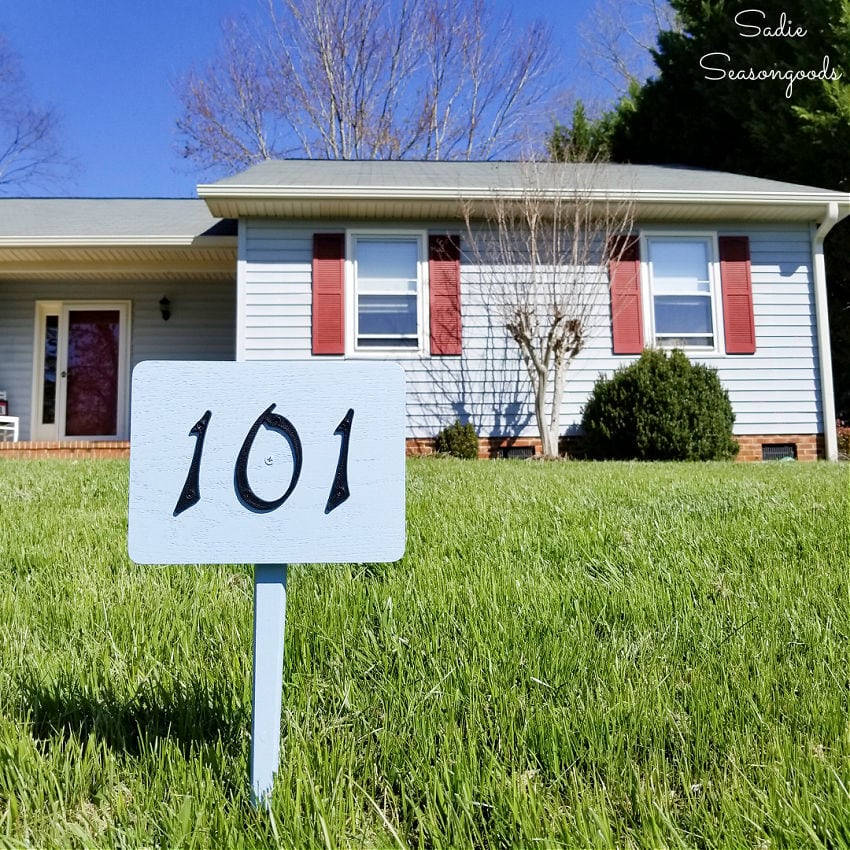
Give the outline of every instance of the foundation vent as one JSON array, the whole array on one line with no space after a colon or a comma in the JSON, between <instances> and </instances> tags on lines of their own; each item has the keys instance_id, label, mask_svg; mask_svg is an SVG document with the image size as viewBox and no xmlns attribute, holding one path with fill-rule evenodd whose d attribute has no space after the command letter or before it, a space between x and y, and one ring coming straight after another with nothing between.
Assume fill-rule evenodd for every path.
<instances>
[{"instance_id":1,"label":"foundation vent","mask_svg":"<svg viewBox=\"0 0 850 850\"><path fill-rule=\"evenodd\" d=\"M786 444L762 444L762 461L775 460L797 460L797 454L796 444L790 443Z\"/></svg>"},{"instance_id":2,"label":"foundation vent","mask_svg":"<svg viewBox=\"0 0 850 850\"><path fill-rule=\"evenodd\" d=\"M503 459L527 459L535 456L535 448L532 444L527 446L517 446L505 447L501 449L501 455Z\"/></svg>"}]
</instances>

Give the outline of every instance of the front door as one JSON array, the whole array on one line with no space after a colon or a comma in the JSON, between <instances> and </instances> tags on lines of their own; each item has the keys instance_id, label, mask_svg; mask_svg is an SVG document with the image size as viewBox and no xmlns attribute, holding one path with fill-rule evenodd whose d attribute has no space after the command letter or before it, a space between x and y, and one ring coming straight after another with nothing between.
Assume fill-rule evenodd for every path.
<instances>
[{"instance_id":1,"label":"front door","mask_svg":"<svg viewBox=\"0 0 850 850\"><path fill-rule=\"evenodd\" d=\"M124 438L126 427L127 339L129 304L125 302L43 302L38 305L38 322L35 393L32 439L54 440L96 438Z\"/></svg>"}]
</instances>

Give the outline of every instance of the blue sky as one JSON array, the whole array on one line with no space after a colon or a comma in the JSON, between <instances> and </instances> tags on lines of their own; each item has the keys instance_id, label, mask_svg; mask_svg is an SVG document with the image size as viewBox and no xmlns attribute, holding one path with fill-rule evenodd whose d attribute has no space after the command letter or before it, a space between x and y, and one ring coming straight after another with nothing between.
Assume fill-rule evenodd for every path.
<instances>
[{"instance_id":1,"label":"blue sky","mask_svg":"<svg viewBox=\"0 0 850 850\"><path fill-rule=\"evenodd\" d=\"M195 65L202 66L212 57L219 40L221 19L230 16L262 14L265 0L81 0L28 0L22 3L6 3L0 11L0 26L20 58L31 92L38 103L54 105L60 117L64 152L80 164L76 177L53 194L93 197L192 197L199 177L175 151L175 123L180 111L173 84L179 75ZM539 16L550 20L556 52L567 75L581 76L579 24L587 16L592 0L496 0L510 9L518 26Z\"/></svg>"}]
</instances>

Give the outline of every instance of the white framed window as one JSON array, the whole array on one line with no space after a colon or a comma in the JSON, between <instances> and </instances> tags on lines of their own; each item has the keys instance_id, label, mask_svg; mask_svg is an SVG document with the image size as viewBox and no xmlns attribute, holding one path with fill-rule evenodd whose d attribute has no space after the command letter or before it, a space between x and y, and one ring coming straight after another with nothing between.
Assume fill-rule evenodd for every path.
<instances>
[{"instance_id":1,"label":"white framed window","mask_svg":"<svg viewBox=\"0 0 850 850\"><path fill-rule=\"evenodd\" d=\"M394 231L371 230L348 232L346 285L347 289L346 342L347 353L378 356L385 353L416 355L425 351L428 337L427 318L427 234L423 231Z\"/></svg>"},{"instance_id":2,"label":"white framed window","mask_svg":"<svg viewBox=\"0 0 850 850\"><path fill-rule=\"evenodd\" d=\"M662 348L696 349L708 352L717 351L721 325L716 236L712 234L678 233L651 233L643 235L643 279L644 293L646 337L650 345Z\"/></svg>"}]
</instances>

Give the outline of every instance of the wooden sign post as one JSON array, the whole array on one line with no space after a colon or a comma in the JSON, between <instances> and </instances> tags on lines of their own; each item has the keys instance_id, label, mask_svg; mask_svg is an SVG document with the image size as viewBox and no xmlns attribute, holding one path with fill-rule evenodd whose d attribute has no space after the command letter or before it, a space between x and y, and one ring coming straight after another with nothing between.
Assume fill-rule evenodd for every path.
<instances>
[{"instance_id":1,"label":"wooden sign post","mask_svg":"<svg viewBox=\"0 0 850 850\"><path fill-rule=\"evenodd\" d=\"M404 373L396 363L358 361L208 362L149 361L139 364L133 372L128 550L137 563L255 563L253 697L250 782L255 803L268 799L279 763L280 726L286 591L286 563L378 562L399 560L405 548Z\"/></svg>"}]
</instances>

